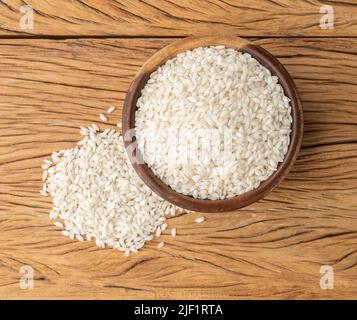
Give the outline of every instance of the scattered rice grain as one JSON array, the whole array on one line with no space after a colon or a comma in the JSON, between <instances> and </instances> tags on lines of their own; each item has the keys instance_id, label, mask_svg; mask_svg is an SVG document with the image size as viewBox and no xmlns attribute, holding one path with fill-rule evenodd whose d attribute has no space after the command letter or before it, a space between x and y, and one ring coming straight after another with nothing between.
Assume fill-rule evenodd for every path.
<instances>
[{"instance_id":1,"label":"scattered rice grain","mask_svg":"<svg viewBox=\"0 0 357 320\"><path fill-rule=\"evenodd\" d=\"M100 131L100 130L99 126L95 123L94 124L93 122L91 127L95 130L93 131Z\"/></svg>"},{"instance_id":2,"label":"scattered rice grain","mask_svg":"<svg viewBox=\"0 0 357 320\"><path fill-rule=\"evenodd\" d=\"M58 227L59 228L63 229L63 224L60 222L54 222L54 226Z\"/></svg>"},{"instance_id":3,"label":"scattered rice grain","mask_svg":"<svg viewBox=\"0 0 357 320\"><path fill-rule=\"evenodd\" d=\"M108 120L106 116L102 113L100 113L99 116L100 120L104 122L107 122Z\"/></svg>"},{"instance_id":4,"label":"scattered rice grain","mask_svg":"<svg viewBox=\"0 0 357 320\"><path fill-rule=\"evenodd\" d=\"M196 223L201 223L205 221L205 217L200 217L196 219L195 220Z\"/></svg>"},{"instance_id":5,"label":"scattered rice grain","mask_svg":"<svg viewBox=\"0 0 357 320\"><path fill-rule=\"evenodd\" d=\"M112 106L107 109L107 113L110 114L115 111L116 108L113 106Z\"/></svg>"}]
</instances>

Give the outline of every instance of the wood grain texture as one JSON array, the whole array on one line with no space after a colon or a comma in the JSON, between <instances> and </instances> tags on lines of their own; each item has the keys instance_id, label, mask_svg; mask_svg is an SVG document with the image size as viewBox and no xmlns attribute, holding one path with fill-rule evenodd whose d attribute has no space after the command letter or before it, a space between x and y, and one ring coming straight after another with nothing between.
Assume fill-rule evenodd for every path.
<instances>
[{"instance_id":1,"label":"wood grain texture","mask_svg":"<svg viewBox=\"0 0 357 320\"><path fill-rule=\"evenodd\" d=\"M15 36L104 36L144 36L149 37L158 36L165 37L225 33L243 36L260 37L283 36L357 36L357 6L355 0L327 0L323 1L311 0L211 0L143 0L112 0L108 1L96 0L58 0L54 1L36 0L1 0L0 5L0 35ZM34 10L35 25L33 30L21 30L19 20L24 15L20 13L20 7L26 4L31 5ZM333 8L335 16L335 26L333 30L325 30L320 28L320 20L324 13L320 13L320 7L327 4Z\"/></svg>"},{"instance_id":2,"label":"wood grain texture","mask_svg":"<svg viewBox=\"0 0 357 320\"><path fill-rule=\"evenodd\" d=\"M47 219L52 200L38 196L41 185L41 162L54 150L70 147L80 138L78 127L98 120L98 113L114 104L119 108L110 118L110 125L119 121L124 96L135 73L150 55L174 39L146 39L2 40L0 46L0 298L191 298L225 299L248 298L357 298L357 53L357 39L258 39L256 42L277 56L295 79L302 98L305 121L305 132L303 146L296 164L286 180L264 200L234 213L207 214L205 223L197 225L193 221L199 214L180 215L169 220L169 227L177 226L178 234L175 239L166 234L160 238L168 244L161 250L157 249L157 240L150 242L142 251L128 258L111 249L100 250L92 243L81 243L64 238ZM31 290L19 290L19 267L30 264L35 270L35 288ZM335 290L320 290L320 266L332 265L335 271Z\"/></svg>"}]
</instances>

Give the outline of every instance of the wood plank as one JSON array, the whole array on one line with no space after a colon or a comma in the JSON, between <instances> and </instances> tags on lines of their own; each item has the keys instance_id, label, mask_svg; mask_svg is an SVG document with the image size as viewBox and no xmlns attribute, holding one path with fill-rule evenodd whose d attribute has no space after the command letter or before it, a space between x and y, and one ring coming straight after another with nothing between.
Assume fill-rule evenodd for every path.
<instances>
[{"instance_id":1,"label":"wood plank","mask_svg":"<svg viewBox=\"0 0 357 320\"><path fill-rule=\"evenodd\" d=\"M1 15L0 20L0 35L5 36L81 36L145 36L149 37L158 36L162 37L225 33L253 37L292 36L319 36L323 37L350 36L357 36L357 6L354 0L321 1L315 0L212 0L208 1L200 0L147 0L143 1L135 0L113 0L109 1L93 0L65 0L49 1L27 0L26 3L34 9L34 29L21 29L19 22L24 13L20 13L20 8L25 3L20 0L8 0L0 2ZM320 9L324 4L332 7L334 14L334 30L320 28L320 20L326 12L320 13Z\"/></svg>"},{"instance_id":2,"label":"wood plank","mask_svg":"<svg viewBox=\"0 0 357 320\"><path fill-rule=\"evenodd\" d=\"M98 114L112 104L119 108L110 118L110 125L120 120L120 112L126 91L135 73L148 57L174 39L83 39L59 41L49 40L1 40L0 45L0 271L0 298L228 298L356 298L357 286L357 75L357 39L264 39L255 41L276 55L294 77L302 99L305 118L305 133L302 150L296 164L286 180L265 199L235 213L206 214L207 221L199 226L192 221L200 214L183 215L169 219L169 226L177 226L178 236L174 239L165 234L161 239L168 244L161 250L157 249L157 239L149 244L139 253L128 258L111 249L100 250L91 243L83 243L67 240L51 224L47 215L51 206L50 199L40 197L42 160L54 150L72 146L80 137L78 127L98 120ZM35 270L35 286L33 290L19 290L19 267L30 264ZM335 273L335 290L320 290L320 267L327 264L333 266Z\"/></svg>"}]
</instances>

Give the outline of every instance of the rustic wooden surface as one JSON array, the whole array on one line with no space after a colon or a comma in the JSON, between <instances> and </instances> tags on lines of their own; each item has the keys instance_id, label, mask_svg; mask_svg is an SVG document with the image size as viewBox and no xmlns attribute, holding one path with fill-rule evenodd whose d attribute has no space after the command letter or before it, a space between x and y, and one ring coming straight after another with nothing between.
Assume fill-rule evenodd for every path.
<instances>
[{"instance_id":1,"label":"rustic wooden surface","mask_svg":"<svg viewBox=\"0 0 357 320\"><path fill-rule=\"evenodd\" d=\"M215 35L219 32L233 33L242 36L320 36L324 37L339 36L357 36L357 9L355 0L327 0L323 1L311 0L139 0L59 0L55 1L43 0L1 0L0 4L1 16L0 34L4 35L79 36L142 36L149 37L156 36L160 37L185 36L192 34ZM36 28L33 30L19 31L19 8L26 4L30 5L34 8L36 15ZM322 30L319 26L319 21L322 15L319 10L323 4L333 6L335 15L335 30Z\"/></svg>"},{"instance_id":2,"label":"rustic wooden surface","mask_svg":"<svg viewBox=\"0 0 357 320\"><path fill-rule=\"evenodd\" d=\"M167 1L130 2L126 1L74 1L26 1L40 12L31 36L18 29L18 8L24 1L0 1L0 97L0 299L41 298L148 298L206 298L210 299L265 298L357 298L357 52L356 5L354 1L325 1L342 15L334 30L319 30L318 25L320 14L311 9L321 5L316 1L212 1L204 7L197 1L190 1L187 9ZM295 79L303 104L305 120L305 132L302 149L296 164L286 180L265 199L242 210L232 213L206 214L207 221L199 226L192 221L201 214L189 214L171 218L168 226L177 226L178 236L173 238L166 234L162 238L167 244L162 250L157 249L157 240L150 243L142 251L128 258L111 249L100 250L92 243L80 243L64 238L47 219L52 200L39 196L42 160L54 150L72 146L79 138L78 127L97 121L99 112L114 104L119 108L110 118L110 125L118 122L125 93L135 73L151 54L176 39L163 36L178 36L215 30L255 37L251 39L277 56ZM20 267L31 264L35 271L34 290L21 290L19 286ZM335 271L334 290L321 290L319 269L323 265L331 265ZM55 35L64 35L77 39L47 38ZM267 11L267 17L261 19L261 10Z\"/></svg>"}]
</instances>

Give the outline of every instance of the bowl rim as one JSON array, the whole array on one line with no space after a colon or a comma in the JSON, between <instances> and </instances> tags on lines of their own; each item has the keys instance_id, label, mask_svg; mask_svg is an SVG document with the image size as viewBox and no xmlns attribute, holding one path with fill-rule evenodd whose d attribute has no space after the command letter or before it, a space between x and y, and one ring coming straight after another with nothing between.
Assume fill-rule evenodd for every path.
<instances>
[{"instance_id":1,"label":"bowl rim","mask_svg":"<svg viewBox=\"0 0 357 320\"><path fill-rule=\"evenodd\" d=\"M263 48L244 39L234 36L206 36L198 37L194 36L181 39L174 42L157 51L152 57L147 60L136 75L127 93L124 103L122 118L122 129L125 147L131 163L135 171L147 186L162 198L179 207L189 210L203 212L224 212L236 210L249 205L261 199L281 182L289 172L295 161L300 150L303 133L303 111L295 83L283 65L271 54ZM223 45L249 54L270 70L273 75L277 76L286 96L290 98L292 122L289 147L283 161L279 164L277 169L268 179L264 181L256 188L240 195L220 200L196 199L190 196L184 195L172 189L154 174L147 164L138 161L141 157L136 141L135 135L131 134L135 128L135 122L136 102L152 72L179 53L199 46Z\"/></svg>"}]
</instances>

